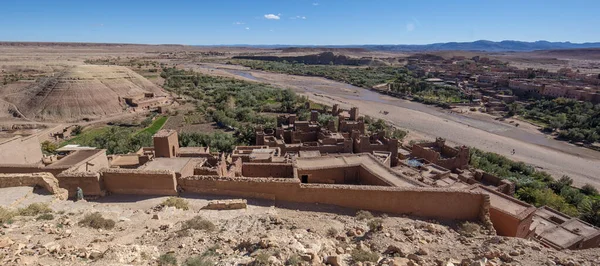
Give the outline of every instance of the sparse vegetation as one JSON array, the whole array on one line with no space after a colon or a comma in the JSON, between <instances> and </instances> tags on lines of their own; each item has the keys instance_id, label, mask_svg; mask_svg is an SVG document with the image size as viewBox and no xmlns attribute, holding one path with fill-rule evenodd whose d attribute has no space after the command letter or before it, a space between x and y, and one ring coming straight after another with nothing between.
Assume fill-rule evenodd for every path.
<instances>
[{"instance_id":1,"label":"sparse vegetation","mask_svg":"<svg viewBox=\"0 0 600 266\"><path fill-rule=\"evenodd\" d=\"M0 223L10 223L15 215L15 213L9 210L2 207L0 207Z\"/></svg>"},{"instance_id":2,"label":"sparse vegetation","mask_svg":"<svg viewBox=\"0 0 600 266\"><path fill-rule=\"evenodd\" d=\"M173 207L184 210L189 210L189 203L184 199L176 197L169 197L169 198L164 201L163 200L162 206Z\"/></svg>"},{"instance_id":3,"label":"sparse vegetation","mask_svg":"<svg viewBox=\"0 0 600 266\"><path fill-rule=\"evenodd\" d=\"M374 219L370 220L367 224L371 232L382 231L383 229L383 220L379 218Z\"/></svg>"},{"instance_id":4,"label":"sparse vegetation","mask_svg":"<svg viewBox=\"0 0 600 266\"><path fill-rule=\"evenodd\" d=\"M184 266L211 266L215 265L213 261L209 258L204 256L194 256L196 257L191 257L186 260L184 264Z\"/></svg>"},{"instance_id":5,"label":"sparse vegetation","mask_svg":"<svg viewBox=\"0 0 600 266\"><path fill-rule=\"evenodd\" d=\"M173 254L169 253L165 254L164 254L159 257L159 265L162 266L177 265L177 259Z\"/></svg>"},{"instance_id":6,"label":"sparse vegetation","mask_svg":"<svg viewBox=\"0 0 600 266\"><path fill-rule=\"evenodd\" d=\"M466 221L468 222L463 222L463 223L459 225L458 232L462 235L466 236L471 237L475 236L477 232L481 229L480 225L476 223L470 222Z\"/></svg>"},{"instance_id":7,"label":"sparse vegetation","mask_svg":"<svg viewBox=\"0 0 600 266\"><path fill-rule=\"evenodd\" d=\"M256 256L252 264L252 265L257 266L264 266L269 265L269 259L270 255L268 252L264 251L260 251Z\"/></svg>"},{"instance_id":8,"label":"sparse vegetation","mask_svg":"<svg viewBox=\"0 0 600 266\"><path fill-rule=\"evenodd\" d=\"M328 229L327 232L327 236L332 237L336 237L338 234L338 230L332 227Z\"/></svg>"},{"instance_id":9,"label":"sparse vegetation","mask_svg":"<svg viewBox=\"0 0 600 266\"><path fill-rule=\"evenodd\" d=\"M189 220L183 222L181 231L182 230L187 230L191 229L196 230L201 230L209 232L215 231L216 227L213 223L207 220L200 216L197 216Z\"/></svg>"},{"instance_id":10,"label":"sparse vegetation","mask_svg":"<svg viewBox=\"0 0 600 266\"><path fill-rule=\"evenodd\" d=\"M379 258L379 254L369 251L360 249L356 248L358 249L354 249L351 253L351 257L354 262L377 262Z\"/></svg>"},{"instance_id":11,"label":"sparse vegetation","mask_svg":"<svg viewBox=\"0 0 600 266\"><path fill-rule=\"evenodd\" d=\"M374 216L368 211L362 210L358 210L355 216L355 218L358 220L368 220L373 218Z\"/></svg>"},{"instance_id":12,"label":"sparse vegetation","mask_svg":"<svg viewBox=\"0 0 600 266\"><path fill-rule=\"evenodd\" d=\"M50 213L46 213L44 214L43 214L37 217L36 220L40 221L41 220L53 220L55 216Z\"/></svg>"},{"instance_id":13,"label":"sparse vegetation","mask_svg":"<svg viewBox=\"0 0 600 266\"><path fill-rule=\"evenodd\" d=\"M34 203L29 205L25 208L22 208L18 210L17 214L21 216L34 216L42 214L44 214L52 212L52 209L49 208L48 205L40 203Z\"/></svg>"},{"instance_id":14,"label":"sparse vegetation","mask_svg":"<svg viewBox=\"0 0 600 266\"><path fill-rule=\"evenodd\" d=\"M301 264L302 260L300 256L296 254L292 254L286 261L286 265L294 266L299 265Z\"/></svg>"},{"instance_id":15,"label":"sparse vegetation","mask_svg":"<svg viewBox=\"0 0 600 266\"><path fill-rule=\"evenodd\" d=\"M113 229L115 225L115 221L111 219L107 219L103 218L101 214L98 212L97 212L85 215L83 219L78 223L79 225L96 229L103 229L108 230Z\"/></svg>"}]
</instances>

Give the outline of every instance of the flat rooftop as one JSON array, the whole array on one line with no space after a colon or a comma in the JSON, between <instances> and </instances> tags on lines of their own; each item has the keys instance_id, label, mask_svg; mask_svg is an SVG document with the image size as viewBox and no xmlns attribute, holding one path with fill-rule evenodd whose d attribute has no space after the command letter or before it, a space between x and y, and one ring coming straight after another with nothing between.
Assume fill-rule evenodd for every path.
<instances>
[{"instance_id":1,"label":"flat rooftop","mask_svg":"<svg viewBox=\"0 0 600 266\"><path fill-rule=\"evenodd\" d=\"M167 137L173 134L176 134L176 131L174 130L161 130L157 132L154 136L155 137Z\"/></svg>"},{"instance_id":2,"label":"flat rooftop","mask_svg":"<svg viewBox=\"0 0 600 266\"><path fill-rule=\"evenodd\" d=\"M128 166L135 165L139 164L139 156L136 154L132 155L122 155L117 157L113 159L110 163L113 166Z\"/></svg>"},{"instance_id":3,"label":"flat rooftop","mask_svg":"<svg viewBox=\"0 0 600 266\"><path fill-rule=\"evenodd\" d=\"M96 155L100 153L104 153L106 150L96 149L94 150L79 150L72 153L54 163L49 165L48 168L69 168L78 164L82 162L87 161Z\"/></svg>"},{"instance_id":4,"label":"flat rooftop","mask_svg":"<svg viewBox=\"0 0 600 266\"><path fill-rule=\"evenodd\" d=\"M206 147L180 147L179 149L179 153L182 154L195 154L204 153L208 153Z\"/></svg>"},{"instance_id":5,"label":"flat rooftop","mask_svg":"<svg viewBox=\"0 0 600 266\"><path fill-rule=\"evenodd\" d=\"M175 172L180 172L189 163L200 163L207 160L205 158L156 158L153 160L148 162L142 166L137 169L150 170L169 170Z\"/></svg>"},{"instance_id":6,"label":"flat rooftop","mask_svg":"<svg viewBox=\"0 0 600 266\"><path fill-rule=\"evenodd\" d=\"M297 158L295 163L298 170L314 170L358 166L362 166L370 172L394 186L399 187L409 187L420 186L419 183L392 171L391 169L383 164L371 154L363 153L361 154L335 155L309 158Z\"/></svg>"},{"instance_id":7,"label":"flat rooftop","mask_svg":"<svg viewBox=\"0 0 600 266\"><path fill-rule=\"evenodd\" d=\"M514 216L518 216L528 210L532 206L527 204L500 193L495 193L488 189L486 189L480 186L476 186L471 189L471 191L475 191L484 193L490 195L490 204L492 208L499 209Z\"/></svg>"}]
</instances>

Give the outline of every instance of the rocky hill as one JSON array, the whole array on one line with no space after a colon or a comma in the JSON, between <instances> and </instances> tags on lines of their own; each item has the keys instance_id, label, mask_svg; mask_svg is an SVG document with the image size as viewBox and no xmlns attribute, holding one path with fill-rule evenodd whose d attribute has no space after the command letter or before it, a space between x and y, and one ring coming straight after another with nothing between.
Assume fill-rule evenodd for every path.
<instances>
[{"instance_id":1,"label":"rocky hill","mask_svg":"<svg viewBox=\"0 0 600 266\"><path fill-rule=\"evenodd\" d=\"M0 219L6 218L9 211L18 214L0 226L0 261L5 265L334 265L592 265L599 265L598 249L579 251L557 251L546 248L535 242L514 238L499 237L475 224L422 220L411 217L396 217L323 205L295 204L267 201L249 201L247 208L232 210L209 210L203 209L213 197L202 195L182 195L183 201L164 207L166 197L153 198L115 195L88 202L56 201L50 196L42 196L31 192L31 188L16 187L0 189L5 196L0 202ZM29 203L46 203L49 209Z\"/></svg>"},{"instance_id":2,"label":"rocky hill","mask_svg":"<svg viewBox=\"0 0 600 266\"><path fill-rule=\"evenodd\" d=\"M140 75L125 67L114 66L81 65L79 66L69 67L57 73L50 74L46 77L39 78L34 82L23 88L12 91L3 91L4 100L14 104L23 115L29 119L44 121L74 121L86 118L91 118L120 113L124 110L123 102L119 100L125 97L138 96L148 92L158 95L162 94L161 89Z\"/></svg>"}]
</instances>

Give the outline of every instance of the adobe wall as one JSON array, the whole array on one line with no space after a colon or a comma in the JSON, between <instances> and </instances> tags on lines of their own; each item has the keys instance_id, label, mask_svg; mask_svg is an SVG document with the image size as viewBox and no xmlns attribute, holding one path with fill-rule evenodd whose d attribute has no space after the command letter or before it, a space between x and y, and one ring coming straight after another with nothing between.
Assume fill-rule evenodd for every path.
<instances>
[{"instance_id":1,"label":"adobe wall","mask_svg":"<svg viewBox=\"0 0 600 266\"><path fill-rule=\"evenodd\" d=\"M107 192L118 194L156 195L177 195L176 185L177 186L175 174L173 171L157 170L117 169L102 169L101 174L104 182L104 186Z\"/></svg>"},{"instance_id":2,"label":"adobe wall","mask_svg":"<svg viewBox=\"0 0 600 266\"><path fill-rule=\"evenodd\" d=\"M293 167L291 163L244 163L242 166L242 176L247 177L270 177L287 178L291 178L294 176L293 171Z\"/></svg>"},{"instance_id":3,"label":"adobe wall","mask_svg":"<svg viewBox=\"0 0 600 266\"><path fill-rule=\"evenodd\" d=\"M84 196L104 196L105 194L103 181L99 173L85 172L63 172L56 177L59 183L60 187L67 190L69 197L75 197L78 186L83 190Z\"/></svg>"},{"instance_id":4,"label":"adobe wall","mask_svg":"<svg viewBox=\"0 0 600 266\"><path fill-rule=\"evenodd\" d=\"M0 164L0 173L31 173L44 172L43 165L41 164L32 164L28 165L18 164Z\"/></svg>"},{"instance_id":5,"label":"adobe wall","mask_svg":"<svg viewBox=\"0 0 600 266\"><path fill-rule=\"evenodd\" d=\"M35 136L26 137L14 138L4 142L0 144L0 162L3 164L34 164L39 162L42 160L43 156L39 139Z\"/></svg>"},{"instance_id":6,"label":"adobe wall","mask_svg":"<svg viewBox=\"0 0 600 266\"><path fill-rule=\"evenodd\" d=\"M403 215L412 215L427 218L461 220L480 220L488 224L489 204L489 196L482 193L447 189L382 187L374 186L328 185L300 184L291 179L253 178L224 178L201 176L193 176L181 179L179 185L186 191L191 192L277 200L294 202L328 204L349 208L382 212Z\"/></svg>"},{"instance_id":7,"label":"adobe wall","mask_svg":"<svg viewBox=\"0 0 600 266\"><path fill-rule=\"evenodd\" d=\"M30 173L28 174L0 174L0 188L10 187L31 186L33 187L38 186L42 187L49 192L53 194L58 198L65 201L68 197L68 192L64 189L59 187L59 182L52 174L48 173Z\"/></svg>"}]
</instances>

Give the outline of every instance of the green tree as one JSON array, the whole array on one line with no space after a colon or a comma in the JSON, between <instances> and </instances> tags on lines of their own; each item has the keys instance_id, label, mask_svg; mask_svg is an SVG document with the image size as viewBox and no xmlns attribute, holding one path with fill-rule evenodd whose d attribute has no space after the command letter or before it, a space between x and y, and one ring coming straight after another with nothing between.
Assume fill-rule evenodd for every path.
<instances>
[{"instance_id":1,"label":"green tree","mask_svg":"<svg viewBox=\"0 0 600 266\"><path fill-rule=\"evenodd\" d=\"M44 141L42 144L42 151L46 154L52 154L56 153L56 151L58 147L55 143L48 141Z\"/></svg>"}]
</instances>

